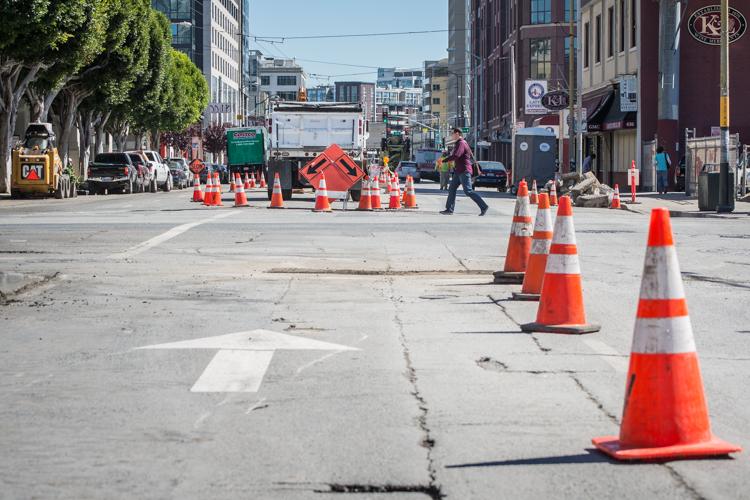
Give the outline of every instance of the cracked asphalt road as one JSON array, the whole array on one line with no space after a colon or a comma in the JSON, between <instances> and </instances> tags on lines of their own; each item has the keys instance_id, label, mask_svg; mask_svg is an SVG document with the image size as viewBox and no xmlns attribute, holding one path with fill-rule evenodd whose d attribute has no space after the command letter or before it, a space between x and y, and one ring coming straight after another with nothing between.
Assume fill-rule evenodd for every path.
<instances>
[{"instance_id":1,"label":"cracked asphalt road","mask_svg":"<svg viewBox=\"0 0 750 500\"><path fill-rule=\"evenodd\" d=\"M480 189L492 208L487 217L476 217L474 204L460 196L454 217L438 216L445 196L427 182L418 187L419 212L312 214L312 197L291 202L287 211L268 211L264 192L251 192L249 209L207 209L188 202L191 191L0 203L0 499L49 498L239 498L280 499L399 498L738 498L746 496L750 466L746 452L729 459L629 465L615 464L592 449L590 438L618 432L646 236L647 214L577 209L575 216L588 317L603 325L600 333L577 337L522 333L518 324L533 320L536 304L507 300L517 287L491 284L493 271L501 268L514 203L509 197ZM750 427L750 327L750 253L747 247L750 226L746 221L680 218L672 220L715 434L747 447ZM139 347L256 329L357 348L353 351L276 351L257 393L189 392L216 352L201 350L134 350Z\"/></svg>"}]
</instances>

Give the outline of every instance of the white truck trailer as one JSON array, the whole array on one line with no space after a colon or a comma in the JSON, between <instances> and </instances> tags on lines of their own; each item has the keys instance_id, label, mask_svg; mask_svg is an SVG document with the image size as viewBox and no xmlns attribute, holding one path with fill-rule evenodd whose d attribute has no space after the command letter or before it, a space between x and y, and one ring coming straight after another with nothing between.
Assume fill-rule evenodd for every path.
<instances>
[{"instance_id":1,"label":"white truck trailer","mask_svg":"<svg viewBox=\"0 0 750 500\"><path fill-rule=\"evenodd\" d=\"M310 184L298 173L302 167L333 144L338 144L360 167L365 167L367 139L369 135L368 125L365 120L361 104L353 103L309 102L278 102L273 105L269 127L271 139L271 156L268 169L269 200L272 192L272 186L275 173L279 173L282 189L283 199L290 200L294 188L303 188ZM351 188L352 198L358 202L361 191L361 182Z\"/></svg>"}]
</instances>

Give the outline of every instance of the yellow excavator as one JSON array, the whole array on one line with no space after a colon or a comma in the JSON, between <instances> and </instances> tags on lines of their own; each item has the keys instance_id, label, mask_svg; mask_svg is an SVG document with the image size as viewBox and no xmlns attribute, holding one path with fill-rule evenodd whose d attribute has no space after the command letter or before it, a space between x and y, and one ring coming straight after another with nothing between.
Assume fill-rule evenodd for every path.
<instances>
[{"instance_id":1,"label":"yellow excavator","mask_svg":"<svg viewBox=\"0 0 750 500\"><path fill-rule=\"evenodd\" d=\"M12 151L11 194L12 199L28 196L35 196L39 197L50 196L60 199L76 196L76 184L69 174L64 171L63 165L56 146L56 137L50 123L35 122L28 125L23 142Z\"/></svg>"}]
</instances>

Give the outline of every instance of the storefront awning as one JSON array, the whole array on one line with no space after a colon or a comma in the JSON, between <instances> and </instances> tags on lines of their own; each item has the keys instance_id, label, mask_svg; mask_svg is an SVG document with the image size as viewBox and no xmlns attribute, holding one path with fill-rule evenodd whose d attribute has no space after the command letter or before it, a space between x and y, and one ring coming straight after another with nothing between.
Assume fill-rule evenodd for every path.
<instances>
[{"instance_id":1,"label":"storefront awning","mask_svg":"<svg viewBox=\"0 0 750 500\"><path fill-rule=\"evenodd\" d=\"M614 97L611 105L606 115L602 121L602 130L606 131L610 131L622 129L629 129L636 128L636 112L621 111L621 107L620 92L614 92Z\"/></svg>"},{"instance_id":2,"label":"storefront awning","mask_svg":"<svg viewBox=\"0 0 750 500\"><path fill-rule=\"evenodd\" d=\"M587 130L590 132L597 132L602 130L602 123L610 108L615 97L615 93L614 90L609 90L608 92L588 101L584 100L584 107L586 107L587 113Z\"/></svg>"}]
</instances>

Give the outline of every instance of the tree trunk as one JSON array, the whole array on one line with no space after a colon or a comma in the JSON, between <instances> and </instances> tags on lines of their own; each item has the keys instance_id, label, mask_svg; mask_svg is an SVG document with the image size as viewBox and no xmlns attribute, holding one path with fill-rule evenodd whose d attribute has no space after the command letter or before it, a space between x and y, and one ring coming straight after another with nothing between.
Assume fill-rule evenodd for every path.
<instances>
[{"instance_id":1,"label":"tree trunk","mask_svg":"<svg viewBox=\"0 0 750 500\"><path fill-rule=\"evenodd\" d=\"M77 122L79 133L79 174L85 181L87 177L87 166L90 161L91 149L93 134L94 110L84 110L81 112L77 113Z\"/></svg>"},{"instance_id":2,"label":"tree trunk","mask_svg":"<svg viewBox=\"0 0 750 500\"><path fill-rule=\"evenodd\" d=\"M95 134L96 154L102 153L106 151L104 151L106 139L106 133L105 128L107 125L111 115L111 111L107 111L106 113L100 114L99 118L96 123L95 128Z\"/></svg>"},{"instance_id":3,"label":"tree trunk","mask_svg":"<svg viewBox=\"0 0 750 500\"><path fill-rule=\"evenodd\" d=\"M75 121L79 106L84 99L92 94L94 91L86 90L82 90L74 85L69 88L63 89L59 99L60 111L59 115L61 129L59 151L63 165L67 165L70 160L70 143L74 129Z\"/></svg>"}]
</instances>

